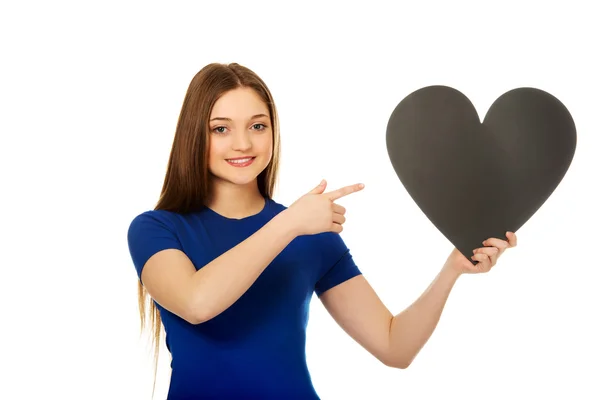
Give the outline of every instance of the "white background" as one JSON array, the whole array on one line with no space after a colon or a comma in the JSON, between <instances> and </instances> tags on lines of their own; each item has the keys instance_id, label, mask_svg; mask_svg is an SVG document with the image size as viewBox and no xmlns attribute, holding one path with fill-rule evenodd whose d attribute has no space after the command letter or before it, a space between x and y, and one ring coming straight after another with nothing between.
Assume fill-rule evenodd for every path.
<instances>
[{"instance_id":1,"label":"white background","mask_svg":"<svg viewBox=\"0 0 600 400\"><path fill-rule=\"evenodd\" d=\"M507 252L491 274L461 277L452 294L435 334L408 370L385 368L343 333L314 298L309 326L307 352L314 383L322 399L540 399L548 396L581 400L600 398L598 252L600 147L598 113L599 78L597 13L583 2L454 2L401 1L390 7L374 0L354 3L260 2L38 2L4 2L0 9L2 51L0 67L2 203L0 385L1 399L150 399L153 370L148 336L140 336L135 273L128 251L125 233L133 216L154 206L160 191L179 110L189 81L198 70L210 62L238 62L256 71L270 86L280 111L283 153L281 176L276 200L288 205L326 177L331 188L364 181L365 191L339 201L349 210L343 236L360 268L393 313L399 312L417 298L438 272L452 247L414 204L394 173L385 148L385 128L392 110L409 92L430 84L450 85L468 95L482 116L498 95L518 86L534 86L557 96L570 110L578 127L578 147L571 168L554 194L518 233L520 246ZM169 355L162 345L156 398L166 398Z\"/></svg>"}]
</instances>

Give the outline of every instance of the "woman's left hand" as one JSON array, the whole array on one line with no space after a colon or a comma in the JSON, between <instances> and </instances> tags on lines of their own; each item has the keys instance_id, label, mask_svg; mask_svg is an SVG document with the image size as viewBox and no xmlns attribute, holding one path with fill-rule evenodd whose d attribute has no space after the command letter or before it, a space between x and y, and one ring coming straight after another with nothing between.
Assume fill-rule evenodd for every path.
<instances>
[{"instance_id":1,"label":"woman's left hand","mask_svg":"<svg viewBox=\"0 0 600 400\"><path fill-rule=\"evenodd\" d=\"M517 238L515 233L511 232L507 232L506 236L508 240L504 240L496 238L489 238L482 243L485 247L478 248L474 250L471 259L478 262L475 266L464 256L455 248L446 262L446 267L451 268L459 274L468 273L472 274L489 272L496 264L499 258L506 249L517 246Z\"/></svg>"}]
</instances>

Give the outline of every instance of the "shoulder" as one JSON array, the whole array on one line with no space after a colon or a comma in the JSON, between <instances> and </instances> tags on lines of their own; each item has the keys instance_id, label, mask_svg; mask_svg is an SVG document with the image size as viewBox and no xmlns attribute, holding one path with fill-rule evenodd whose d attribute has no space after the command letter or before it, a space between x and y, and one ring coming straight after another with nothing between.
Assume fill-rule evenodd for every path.
<instances>
[{"instance_id":1,"label":"shoulder","mask_svg":"<svg viewBox=\"0 0 600 400\"><path fill-rule=\"evenodd\" d=\"M149 228L160 228L172 230L174 227L175 216L173 212L162 210L149 210L136 214L129 223L128 232L129 235L140 232L142 230Z\"/></svg>"},{"instance_id":2,"label":"shoulder","mask_svg":"<svg viewBox=\"0 0 600 400\"><path fill-rule=\"evenodd\" d=\"M127 241L130 254L137 271L140 278L142 270L151 256L162 250L171 249L175 249L183 251L182 245L174 223L175 213L162 210L151 210L142 212L133 217L129 225L127 232Z\"/></svg>"}]
</instances>

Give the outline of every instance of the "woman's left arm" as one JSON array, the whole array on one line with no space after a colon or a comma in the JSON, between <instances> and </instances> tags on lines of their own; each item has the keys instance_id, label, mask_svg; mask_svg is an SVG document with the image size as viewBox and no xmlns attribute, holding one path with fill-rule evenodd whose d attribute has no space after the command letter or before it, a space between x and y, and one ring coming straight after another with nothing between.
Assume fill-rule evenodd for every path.
<instances>
[{"instance_id":1,"label":"woman's left arm","mask_svg":"<svg viewBox=\"0 0 600 400\"><path fill-rule=\"evenodd\" d=\"M429 339L437 325L449 295L458 277L465 273L486 273L496 264L498 259L506 249L517 245L516 234L507 232L507 240L491 238L483 242L484 247L474 250L473 260L480 261L475 266L456 249L453 250L439 274L425 291L413 304L396 316L392 315L363 276L357 276L325 292L321 297L324 306L341 327L362 346L387 366L404 369L408 367Z\"/></svg>"}]
</instances>

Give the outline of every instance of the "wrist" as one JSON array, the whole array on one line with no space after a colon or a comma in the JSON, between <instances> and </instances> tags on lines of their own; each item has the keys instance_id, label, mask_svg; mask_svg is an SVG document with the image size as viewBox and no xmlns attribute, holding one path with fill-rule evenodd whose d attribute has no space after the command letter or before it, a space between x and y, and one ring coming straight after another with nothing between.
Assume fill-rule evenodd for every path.
<instances>
[{"instance_id":1,"label":"wrist","mask_svg":"<svg viewBox=\"0 0 600 400\"><path fill-rule=\"evenodd\" d=\"M451 279L456 280L463 274L462 268L455 262L451 260L447 260L442 269L442 274L446 276Z\"/></svg>"},{"instance_id":2,"label":"wrist","mask_svg":"<svg viewBox=\"0 0 600 400\"><path fill-rule=\"evenodd\" d=\"M285 209L274 217L272 221L277 227L277 231L291 241L300 235L298 227L289 209Z\"/></svg>"}]
</instances>

